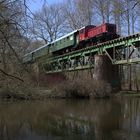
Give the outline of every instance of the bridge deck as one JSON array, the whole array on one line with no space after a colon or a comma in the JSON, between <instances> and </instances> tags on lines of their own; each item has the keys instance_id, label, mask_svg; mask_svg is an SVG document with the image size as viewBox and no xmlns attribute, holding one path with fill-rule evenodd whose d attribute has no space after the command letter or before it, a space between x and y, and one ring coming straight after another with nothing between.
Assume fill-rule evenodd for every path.
<instances>
[{"instance_id":1,"label":"bridge deck","mask_svg":"<svg viewBox=\"0 0 140 140\"><path fill-rule=\"evenodd\" d=\"M93 68L94 66L94 55L99 54L104 54L108 55L108 56L114 65L122 65L126 64L139 63L140 61L140 52L139 54L140 46L140 33L139 33L125 37L122 37L109 41L92 46L88 47L72 52L62 55L55 57L50 58L45 61L45 63L43 63L43 66L46 72L49 73L59 72L66 71L79 70Z\"/></svg>"}]
</instances>

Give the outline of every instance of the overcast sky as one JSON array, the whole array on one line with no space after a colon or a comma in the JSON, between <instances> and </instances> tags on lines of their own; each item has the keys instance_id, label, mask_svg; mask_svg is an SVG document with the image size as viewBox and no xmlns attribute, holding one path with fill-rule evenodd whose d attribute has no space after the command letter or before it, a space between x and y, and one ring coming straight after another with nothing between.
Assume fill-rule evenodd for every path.
<instances>
[{"instance_id":1,"label":"overcast sky","mask_svg":"<svg viewBox=\"0 0 140 140\"><path fill-rule=\"evenodd\" d=\"M44 2L44 0L29 0L28 3L28 5L32 12L34 12L40 9ZM48 4L51 4L60 2L63 0L46 0Z\"/></svg>"}]
</instances>

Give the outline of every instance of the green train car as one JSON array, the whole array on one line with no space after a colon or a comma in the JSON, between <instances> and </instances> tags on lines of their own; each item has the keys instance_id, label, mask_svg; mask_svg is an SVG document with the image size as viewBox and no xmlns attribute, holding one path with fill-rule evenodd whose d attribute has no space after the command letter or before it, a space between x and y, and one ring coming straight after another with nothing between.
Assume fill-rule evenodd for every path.
<instances>
[{"instance_id":1,"label":"green train car","mask_svg":"<svg viewBox=\"0 0 140 140\"><path fill-rule=\"evenodd\" d=\"M49 48L51 44L47 44L49 45L45 45L35 50L34 49L33 56L34 60L44 56L45 54L46 56L49 52Z\"/></svg>"},{"instance_id":2,"label":"green train car","mask_svg":"<svg viewBox=\"0 0 140 140\"><path fill-rule=\"evenodd\" d=\"M51 43L50 52L55 53L56 52L60 52L61 50L61 52L66 49L72 46L73 46L73 47L77 45L79 40L78 39L77 37L78 31L76 30L66 35L61 37L62 38L59 38Z\"/></svg>"},{"instance_id":3,"label":"green train car","mask_svg":"<svg viewBox=\"0 0 140 140\"><path fill-rule=\"evenodd\" d=\"M29 63L33 62L38 59L46 55L51 54L58 55L64 51L65 54L66 49L74 47L78 44L79 41L77 36L78 32L78 30L76 30L66 35L59 38L54 41L39 48L27 54L23 57L23 63Z\"/></svg>"},{"instance_id":4,"label":"green train car","mask_svg":"<svg viewBox=\"0 0 140 140\"><path fill-rule=\"evenodd\" d=\"M49 49L51 45L52 44L48 44L46 45L45 45L29 53L25 55L24 55L23 59L23 63L29 63L33 62L38 59L44 56L49 54Z\"/></svg>"},{"instance_id":5,"label":"green train car","mask_svg":"<svg viewBox=\"0 0 140 140\"><path fill-rule=\"evenodd\" d=\"M33 57L32 54L34 53L31 52L29 53L25 55L24 54L23 60L22 58L23 63L28 63L33 61Z\"/></svg>"}]
</instances>

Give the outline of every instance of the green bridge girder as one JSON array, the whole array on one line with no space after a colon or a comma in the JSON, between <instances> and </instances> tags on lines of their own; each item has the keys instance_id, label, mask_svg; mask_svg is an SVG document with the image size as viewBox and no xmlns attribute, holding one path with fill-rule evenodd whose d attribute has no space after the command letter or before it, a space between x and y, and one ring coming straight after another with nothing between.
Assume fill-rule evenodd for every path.
<instances>
[{"instance_id":1,"label":"green bridge girder","mask_svg":"<svg viewBox=\"0 0 140 140\"><path fill-rule=\"evenodd\" d=\"M78 70L89 69L94 67L94 56L98 54L106 54L110 59L113 65L122 65L126 64L139 63L140 61L140 52L139 54L140 46L140 33L138 33L136 34L125 37L120 37L120 38L109 41L92 46L88 47L72 52L59 56L50 58L45 60L45 61L42 65L45 72L50 73Z\"/></svg>"}]
</instances>

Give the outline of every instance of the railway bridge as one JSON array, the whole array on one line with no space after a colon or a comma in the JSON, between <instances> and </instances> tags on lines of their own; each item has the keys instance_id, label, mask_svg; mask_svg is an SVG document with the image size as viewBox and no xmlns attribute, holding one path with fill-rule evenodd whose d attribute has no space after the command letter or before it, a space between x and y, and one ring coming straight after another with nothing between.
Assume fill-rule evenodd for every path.
<instances>
[{"instance_id":1,"label":"railway bridge","mask_svg":"<svg viewBox=\"0 0 140 140\"><path fill-rule=\"evenodd\" d=\"M73 71L85 69L89 69L95 66L95 56L100 55L106 55L110 60L113 65L129 65L133 63L139 63L140 61L140 33L132 35L125 37L123 37L109 41L95 45L96 46L83 47L83 49L68 53L55 57L48 58L44 64L43 62L43 67L46 72L48 73L52 73L66 71Z\"/></svg>"},{"instance_id":2,"label":"railway bridge","mask_svg":"<svg viewBox=\"0 0 140 140\"><path fill-rule=\"evenodd\" d=\"M120 68L120 66L127 66L131 68L132 63L133 64L139 64L140 60L140 33L136 33L138 34L129 35L131 36L122 37L109 41L95 45L86 47L83 46L83 49L78 50L61 55L57 56L53 56L49 57L46 54L46 57L41 58L41 57L33 63L38 65L39 69L41 69L47 74L53 74L82 71L85 70L90 70L94 71L92 75L94 78L103 80L108 79L112 76L111 81L113 80L113 81L117 80L119 74Z\"/></svg>"}]
</instances>

